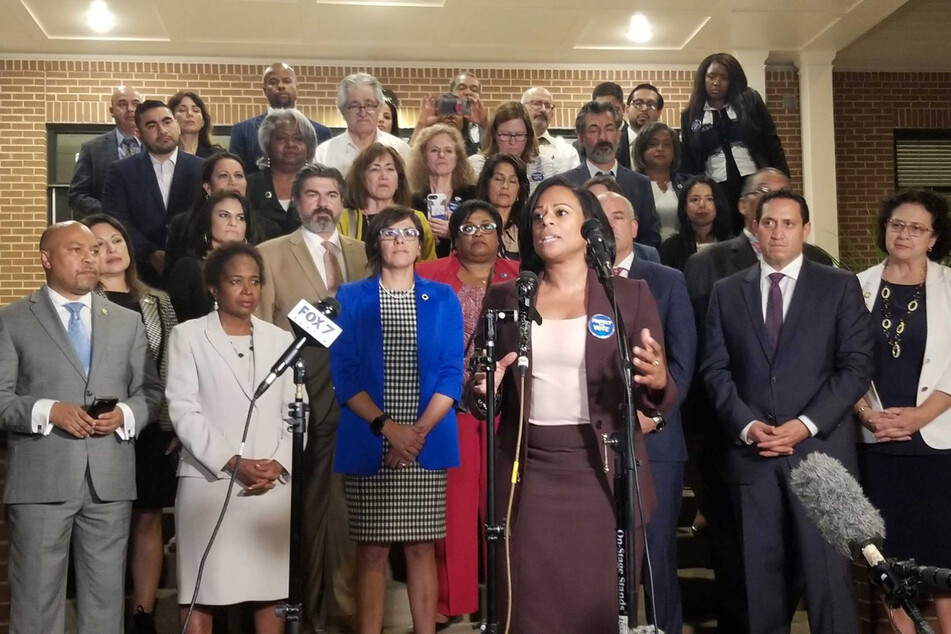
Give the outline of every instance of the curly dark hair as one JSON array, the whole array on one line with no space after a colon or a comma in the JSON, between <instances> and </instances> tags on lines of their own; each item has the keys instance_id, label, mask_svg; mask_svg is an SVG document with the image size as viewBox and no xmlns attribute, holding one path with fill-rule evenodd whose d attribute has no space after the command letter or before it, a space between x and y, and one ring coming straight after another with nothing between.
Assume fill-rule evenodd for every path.
<instances>
[{"instance_id":1,"label":"curly dark hair","mask_svg":"<svg viewBox=\"0 0 951 634\"><path fill-rule=\"evenodd\" d=\"M448 230L451 243L454 249L460 232L460 227L469 220L472 215L479 211L483 211L489 214L496 226L498 242L501 246L503 238L503 230L501 216L491 203L480 199L472 199L462 203L450 217Z\"/></svg>"},{"instance_id":2,"label":"curly dark hair","mask_svg":"<svg viewBox=\"0 0 951 634\"><path fill-rule=\"evenodd\" d=\"M904 204L916 204L921 206L932 216L932 228L934 232L935 242L928 254L928 258L939 263L947 258L951 250L951 220L949 220L949 204L946 198L932 191L920 189L901 189L886 197L883 201L876 219L877 225L876 244L881 251L886 252L885 236L887 223L891 218L895 209Z\"/></svg>"},{"instance_id":3,"label":"curly dark hair","mask_svg":"<svg viewBox=\"0 0 951 634\"><path fill-rule=\"evenodd\" d=\"M216 205L223 200L230 199L236 200L241 206L246 220L245 240L255 245L259 240L258 229L255 222L254 213L247 199L235 190L219 190L209 196L195 212L189 217L186 248L186 252L191 254L200 259L205 257L211 249L211 216Z\"/></svg>"},{"instance_id":4,"label":"curly dark hair","mask_svg":"<svg viewBox=\"0 0 951 634\"><path fill-rule=\"evenodd\" d=\"M367 266L372 275L379 275L383 266L380 244L380 231L406 219L411 219L420 234L418 240L422 241L423 227L418 214L415 210L405 206L394 205L385 208L370 218L367 232L364 236L366 240L365 248L368 262Z\"/></svg>"},{"instance_id":5,"label":"curly dark hair","mask_svg":"<svg viewBox=\"0 0 951 634\"><path fill-rule=\"evenodd\" d=\"M203 275L205 287L209 289L213 288L218 289L223 279L226 268L229 262L237 256L245 255L253 259L256 263L259 269L260 282L263 286L266 282L265 277L264 261L259 251L255 246L244 243L231 242L221 246L210 253L203 266Z\"/></svg>"},{"instance_id":6,"label":"curly dark hair","mask_svg":"<svg viewBox=\"0 0 951 634\"><path fill-rule=\"evenodd\" d=\"M562 176L556 176L545 180L538 186L530 199L521 223L519 227L519 251L521 258L521 270L528 270L537 274L544 270L545 264L535 251L532 230L532 211L536 206L542 194L553 187L563 187L572 191L579 201L585 220L593 218L600 224L603 237L613 263L616 256L616 247L613 232L609 222L597 198L586 189L575 187L572 183ZM589 266L591 265L590 257L586 256Z\"/></svg>"}]
</instances>

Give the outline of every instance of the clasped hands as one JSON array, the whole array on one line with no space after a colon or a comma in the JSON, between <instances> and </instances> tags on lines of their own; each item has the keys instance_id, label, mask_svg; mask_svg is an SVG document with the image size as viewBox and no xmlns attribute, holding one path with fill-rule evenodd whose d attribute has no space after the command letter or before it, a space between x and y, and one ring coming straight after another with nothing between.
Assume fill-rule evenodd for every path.
<instances>
[{"instance_id":1,"label":"clasped hands","mask_svg":"<svg viewBox=\"0 0 951 634\"><path fill-rule=\"evenodd\" d=\"M247 495L261 495L273 489L284 472L283 466L277 461L270 459L258 459L242 458L238 466L236 477L244 487L242 494ZM233 456L225 466L224 471L234 473L234 466L237 461L237 456Z\"/></svg>"},{"instance_id":2,"label":"clasped hands","mask_svg":"<svg viewBox=\"0 0 951 634\"><path fill-rule=\"evenodd\" d=\"M748 439L757 446L760 455L764 457L775 457L792 455L797 444L807 438L811 437L810 431L802 421L796 418L777 426L772 426L760 421L753 421L747 433Z\"/></svg>"},{"instance_id":3,"label":"clasped hands","mask_svg":"<svg viewBox=\"0 0 951 634\"><path fill-rule=\"evenodd\" d=\"M56 402L52 406L49 413L49 422L76 438L85 438L90 436L105 435L112 433L124 424L124 416L121 408L117 407L108 412L101 414L95 418L91 417L83 408L78 405L60 402Z\"/></svg>"},{"instance_id":4,"label":"clasped hands","mask_svg":"<svg viewBox=\"0 0 951 634\"><path fill-rule=\"evenodd\" d=\"M927 423L918 407L893 407L882 410L874 410L868 409L859 414L859 418L862 425L871 431L878 442L899 442L911 440L912 435Z\"/></svg>"},{"instance_id":5,"label":"clasped hands","mask_svg":"<svg viewBox=\"0 0 951 634\"><path fill-rule=\"evenodd\" d=\"M385 461L386 465L392 468L399 468L407 466L415 461L424 444L428 431L419 423L411 425L402 425L387 419L382 429L382 434L389 442L391 447L386 456Z\"/></svg>"}]
</instances>

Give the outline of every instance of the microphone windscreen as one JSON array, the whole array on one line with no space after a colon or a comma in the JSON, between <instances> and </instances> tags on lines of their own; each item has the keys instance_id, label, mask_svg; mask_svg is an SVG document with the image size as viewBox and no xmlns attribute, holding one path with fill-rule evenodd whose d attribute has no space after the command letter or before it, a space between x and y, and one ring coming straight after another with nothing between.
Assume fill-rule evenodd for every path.
<instances>
[{"instance_id":1,"label":"microphone windscreen","mask_svg":"<svg viewBox=\"0 0 951 634\"><path fill-rule=\"evenodd\" d=\"M581 233L585 240L590 241L596 239L603 239L602 231L600 223L594 218L589 218L582 224Z\"/></svg>"},{"instance_id":2,"label":"microphone windscreen","mask_svg":"<svg viewBox=\"0 0 951 634\"><path fill-rule=\"evenodd\" d=\"M537 288L538 282L537 276L533 271L525 270L519 273L516 283L518 289L528 292L530 295Z\"/></svg>"},{"instance_id":3,"label":"microphone windscreen","mask_svg":"<svg viewBox=\"0 0 951 634\"><path fill-rule=\"evenodd\" d=\"M885 526L881 515L866 498L859 484L839 461L823 453L811 453L790 473L790 486L805 508L808 516L818 528L824 539L839 552L851 559L857 546L869 540L879 539L885 537Z\"/></svg>"},{"instance_id":4,"label":"microphone windscreen","mask_svg":"<svg viewBox=\"0 0 951 634\"><path fill-rule=\"evenodd\" d=\"M331 296L327 296L317 304L318 309L323 308L322 312L331 319L335 319L340 313L341 305L335 297Z\"/></svg>"}]
</instances>

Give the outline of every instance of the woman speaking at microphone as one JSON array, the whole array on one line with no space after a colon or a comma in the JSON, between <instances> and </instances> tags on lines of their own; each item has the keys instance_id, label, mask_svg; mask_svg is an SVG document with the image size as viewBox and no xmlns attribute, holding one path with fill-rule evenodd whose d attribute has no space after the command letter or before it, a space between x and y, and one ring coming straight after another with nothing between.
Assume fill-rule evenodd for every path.
<instances>
[{"instance_id":1,"label":"woman speaking at microphone","mask_svg":"<svg viewBox=\"0 0 951 634\"><path fill-rule=\"evenodd\" d=\"M498 327L497 345L500 360L495 378L500 417L496 471L498 513L504 516L509 503L513 466L518 459L519 473L508 524L509 562L501 561L499 570L509 570L511 581L511 632L587 632L593 634L618 632L613 451L604 444L601 436L624 429L621 414L624 390L617 357L613 309L586 255L587 244L580 231L585 220L594 218L600 225L613 259L614 244L610 226L596 198L586 191L576 189L559 176L543 182L532 196L519 235L523 271L533 271L540 277L534 305L543 323L531 325L532 344L523 388L515 366L520 328L510 321ZM655 302L643 280L615 279L617 301L628 335L627 344L635 367L634 388L637 408L651 415L672 405L676 394L660 342L664 339ZM649 518L655 502L643 438L637 429L635 443L640 465L641 505L644 515L635 517L638 527ZM484 309L510 310L516 308L518 295L515 281L489 287ZM484 413L485 380L476 380L469 400ZM635 561L639 561L644 542L638 528ZM505 576L499 579L500 606L505 606ZM524 423L519 447L520 404L524 403ZM477 346L484 340L481 331L476 336ZM498 619L504 623L504 607Z\"/></svg>"}]
</instances>

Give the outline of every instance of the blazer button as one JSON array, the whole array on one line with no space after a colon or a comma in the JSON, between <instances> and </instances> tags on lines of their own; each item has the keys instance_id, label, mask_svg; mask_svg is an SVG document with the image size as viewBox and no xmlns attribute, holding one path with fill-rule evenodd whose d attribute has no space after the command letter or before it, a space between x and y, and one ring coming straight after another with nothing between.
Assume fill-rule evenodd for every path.
<instances>
[{"instance_id":1,"label":"blazer button","mask_svg":"<svg viewBox=\"0 0 951 634\"><path fill-rule=\"evenodd\" d=\"M595 423L595 427L600 430L602 427L602 423L599 421Z\"/></svg>"},{"instance_id":2,"label":"blazer button","mask_svg":"<svg viewBox=\"0 0 951 634\"><path fill-rule=\"evenodd\" d=\"M920 391L923 392L929 391L928 390L929 388L927 386L923 386Z\"/></svg>"},{"instance_id":3,"label":"blazer button","mask_svg":"<svg viewBox=\"0 0 951 634\"><path fill-rule=\"evenodd\" d=\"M93 392L89 390L86 391L86 396L90 396L89 397L93 396Z\"/></svg>"}]
</instances>

